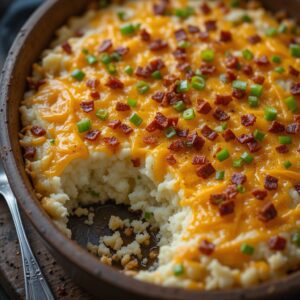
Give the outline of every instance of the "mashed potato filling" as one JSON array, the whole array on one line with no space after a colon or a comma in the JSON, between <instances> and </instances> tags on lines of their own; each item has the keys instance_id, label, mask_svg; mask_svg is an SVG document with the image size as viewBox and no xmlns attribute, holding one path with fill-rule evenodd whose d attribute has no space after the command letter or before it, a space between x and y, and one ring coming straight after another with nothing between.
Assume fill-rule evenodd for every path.
<instances>
[{"instance_id":1,"label":"mashed potato filling","mask_svg":"<svg viewBox=\"0 0 300 300\"><path fill-rule=\"evenodd\" d=\"M93 214L86 208L92 204L112 200L119 204L126 204L136 211L142 211L145 222L122 220L112 216L110 225L113 235L100 238L99 245L87 245L90 251L99 255L102 262L109 264L113 256L133 270L137 263L131 261L132 256L142 262L141 246L149 240L148 226L159 227L159 254L157 267L150 270L131 273L138 279L168 286L202 289L221 289L239 286L250 286L260 282L283 276L289 271L296 269L300 262L300 178L299 145L300 47L297 40L297 28L292 20L277 20L255 2L174 0L142 1L104 2L99 6L92 6L83 17L72 18L67 25L58 30L56 40L33 67L33 76L27 79L30 87L20 108L24 129L20 132L26 167L43 207L60 229L71 238L71 233L67 226L69 214L88 216L87 224L92 224ZM125 246L119 230L134 231L136 241Z\"/></svg>"}]
</instances>

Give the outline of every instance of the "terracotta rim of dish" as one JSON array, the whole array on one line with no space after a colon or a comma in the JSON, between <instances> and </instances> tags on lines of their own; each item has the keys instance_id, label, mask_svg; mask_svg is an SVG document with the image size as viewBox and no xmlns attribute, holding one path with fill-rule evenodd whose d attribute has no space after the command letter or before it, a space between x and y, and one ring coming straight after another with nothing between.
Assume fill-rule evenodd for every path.
<instances>
[{"instance_id":1,"label":"terracotta rim of dish","mask_svg":"<svg viewBox=\"0 0 300 300\"><path fill-rule=\"evenodd\" d=\"M176 288L164 287L139 281L127 276L112 268L100 263L98 260L74 242L70 240L62 234L38 204L38 201L34 194L33 189L23 169L24 169L20 150L13 146L13 137L17 137L18 124L18 120L12 120L8 118L11 107L9 99L11 91L23 84L14 80L15 69L20 53L22 53L24 44L30 39L33 30L50 10L54 10L63 5L62 3L69 0L53 0L51 1L46 1L31 17L20 32L13 45L10 51L4 68L1 75L0 108L0 155L2 159L12 188L23 210L45 242L56 250L64 259L68 260L79 269L84 271L97 279L110 284L122 290L127 291L142 297L148 297L156 299L199 299L199 296L203 300L222 298L223 300L248 299L267 299L290 294L300 290L299 284L300 280L300 271L294 273L281 279L264 283L250 288L240 288L224 291L195 291ZM12 129L10 127L14 128L14 135L10 134Z\"/></svg>"}]
</instances>

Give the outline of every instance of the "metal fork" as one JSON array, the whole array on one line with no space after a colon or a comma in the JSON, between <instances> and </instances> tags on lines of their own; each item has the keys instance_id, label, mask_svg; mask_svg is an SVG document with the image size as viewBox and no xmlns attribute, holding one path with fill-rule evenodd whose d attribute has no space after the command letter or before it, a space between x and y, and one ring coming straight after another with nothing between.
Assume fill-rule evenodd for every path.
<instances>
[{"instance_id":1,"label":"metal fork","mask_svg":"<svg viewBox=\"0 0 300 300\"><path fill-rule=\"evenodd\" d=\"M0 193L6 201L12 216L13 221L15 226L20 246L23 265L24 273L26 300L53 300L55 299L44 277L31 249L25 233L24 229L19 212L17 202L10 187L9 183L2 164L1 159L0 160Z\"/></svg>"}]
</instances>

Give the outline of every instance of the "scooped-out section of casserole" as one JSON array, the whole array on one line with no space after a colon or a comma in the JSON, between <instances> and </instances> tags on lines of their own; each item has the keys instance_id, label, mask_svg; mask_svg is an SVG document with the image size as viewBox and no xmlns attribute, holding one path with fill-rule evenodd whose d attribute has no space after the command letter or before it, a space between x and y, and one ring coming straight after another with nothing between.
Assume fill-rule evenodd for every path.
<instances>
[{"instance_id":1,"label":"scooped-out section of casserole","mask_svg":"<svg viewBox=\"0 0 300 300\"><path fill-rule=\"evenodd\" d=\"M124 220L112 215L109 224L111 235L100 238L98 245L86 245L90 251L98 255L104 263L120 262L132 277L162 285L207 290L249 286L283 276L299 267L300 259L300 108L300 48L297 25L282 14L271 15L256 2L230 1L160 0L153 1L142 0L117 2L103 1L89 9L84 16L71 19L67 25L58 30L56 40L33 67L32 77L28 78L29 88L20 107L23 128L20 134L20 142L23 148L26 167L42 206L60 229L69 236L68 215L87 216L86 224L92 224L94 214L89 205L113 200L117 203L129 205L132 210L142 212L143 220ZM159 250L158 261L150 270L136 271L140 263L147 263L140 248L149 243L151 231L159 228ZM125 235L134 235L134 241L127 245L121 237Z\"/></svg>"}]
</instances>

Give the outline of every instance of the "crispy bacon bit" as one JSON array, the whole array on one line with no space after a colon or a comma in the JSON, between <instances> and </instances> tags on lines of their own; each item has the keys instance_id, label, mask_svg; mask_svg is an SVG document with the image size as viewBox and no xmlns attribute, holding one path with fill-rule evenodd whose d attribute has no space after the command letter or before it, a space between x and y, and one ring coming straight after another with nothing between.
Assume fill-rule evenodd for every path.
<instances>
[{"instance_id":1,"label":"crispy bacon bit","mask_svg":"<svg viewBox=\"0 0 300 300\"><path fill-rule=\"evenodd\" d=\"M146 130L149 132L153 132L158 129L161 129L161 127L155 119L152 121L152 122L147 125Z\"/></svg>"},{"instance_id":2,"label":"crispy bacon bit","mask_svg":"<svg viewBox=\"0 0 300 300\"><path fill-rule=\"evenodd\" d=\"M174 165L178 162L177 161L173 154L169 154L166 158L167 163L170 165Z\"/></svg>"},{"instance_id":3,"label":"crispy bacon bit","mask_svg":"<svg viewBox=\"0 0 300 300\"><path fill-rule=\"evenodd\" d=\"M113 147L117 147L120 143L117 138L113 136L114 137L106 137L104 138L104 142L108 145Z\"/></svg>"},{"instance_id":4,"label":"crispy bacon bit","mask_svg":"<svg viewBox=\"0 0 300 300\"><path fill-rule=\"evenodd\" d=\"M289 149L287 145L281 145L279 146L278 146L275 148L277 152L281 154L288 153L289 151Z\"/></svg>"},{"instance_id":5,"label":"crispy bacon bit","mask_svg":"<svg viewBox=\"0 0 300 300\"><path fill-rule=\"evenodd\" d=\"M292 95L299 96L300 94L300 82L296 82L292 84L290 88L290 91Z\"/></svg>"},{"instance_id":6,"label":"crispy bacon bit","mask_svg":"<svg viewBox=\"0 0 300 300\"><path fill-rule=\"evenodd\" d=\"M100 83L100 81L99 80L94 78L95 79L88 79L86 83L86 86L89 88L93 89L97 89L99 87Z\"/></svg>"},{"instance_id":7,"label":"crispy bacon bit","mask_svg":"<svg viewBox=\"0 0 300 300\"><path fill-rule=\"evenodd\" d=\"M147 136L143 137L143 142L148 145L156 145L158 142L158 140L156 136Z\"/></svg>"},{"instance_id":8,"label":"crispy bacon bit","mask_svg":"<svg viewBox=\"0 0 300 300\"><path fill-rule=\"evenodd\" d=\"M231 129L227 129L222 135L224 138L226 142L233 140L235 140L236 136L235 135Z\"/></svg>"},{"instance_id":9,"label":"crispy bacon bit","mask_svg":"<svg viewBox=\"0 0 300 300\"><path fill-rule=\"evenodd\" d=\"M235 208L235 204L234 202L230 200L231 201L226 201L222 202L219 206L219 212L220 216L225 216L233 213Z\"/></svg>"},{"instance_id":10,"label":"crispy bacon bit","mask_svg":"<svg viewBox=\"0 0 300 300\"><path fill-rule=\"evenodd\" d=\"M214 103L217 105L225 105L225 106L227 105L233 100L231 95L218 95L217 93L216 98Z\"/></svg>"},{"instance_id":11,"label":"crispy bacon bit","mask_svg":"<svg viewBox=\"0 0 300 300\"><path fill-rule=\"evenodd\" d=\"M298 193L300 196L300 183L296 184L294 186L295 189Z\"/></svg>"},{"instance_id":12,"label":"crispy bacon bit","mask_svg":"<svg viewBox=\"0 0 300 300\"><path fill-rule=\"evenodd\" d=\"M183 141L181 140L176 140L172 142L168 148L169 149L172 151L177 152L182 151L185 147L185 145Z\"/></svg>"},{"instance_id":13,"label":"crispy bacon bit","mask_svg":"<svg viewBox=\"0 0 300 300\"><path fill-rule=\"evenodd\" d=\"M36 148L32 146L29 146L24 148L24 152L23 156L24 158L29 160L34 158L36 154Z\"/></svg>"},{"instance_id":14,"label":"crispy bacon bit","mask_svg":"<svg viewBox=\"0 0 300 300\"><path fill-rule=\"evenodd\" d=\"M117 102L116 105L115 109L117 110L115 111L126 111L130 110L130 106L127 104L121 102Z\"/></svg>"},{"instance_id":15,"label":"crispy bacon bit","mask_svg":"<svg viewBox=\"0 0 300 300\"><path fill-rule=\"evenodd\" d=\"M214 20L206 20L204 24L207 32L212 31L216 31L217 29L216 21Z\"/></svg>"},{"instance_id":16,"label":"crispy bacon bit","mask_svg":"<svg viewBox=\"0 0 300 300\"><path fill-rule=\"evenodd\" d=\"M245 175L241 173L236 173L238 172L234 173L233 174L231 178L231 182L234 184L239 185L244 183L248 180L247 179L246 175Z\"/></svg>"},{"instance_id":17,"label":"crispy bacon bit","mask_svg":"<svg viewBox=\"0 0 300 300\"><path fill-rule=\"evenodd\" d=\"M300 124L300 115L298 114L296 115L294 115L294 120L295 122L299 122Z\"/></svg>"},{"instance_id":18,"label":"crispy bacon bit","mask_svg":"<svg viewBox=\"0 0 300 300\"><path fill-rule=\"evenodd\" d=\"M178 70L180 70L182 72L187 72L191 70L191 66L190 64L186 62L182 63L179 62L177 65Z\"/></svg>"},{"instance_id":19,"label":"crispy bacon bit","mask_svg":"<svg viewBox=\"0 0 300 300\"><path fill-rule=\"evenodd\" d=\"M178 117L172 117L168 118L168 127L173 126L171 127L176 127L178 123Z\"/></svg>"},{"instance_id":20,"label":"crispy bacon bit","mask_svg":"<svg viewBox=\"0 0 300 300\"><path fill-rule=\"evenodd\" d=\"M176 133L178 137L187 137L189 132L189 129L176 129Z\"/></svg>"},{"instance_id":21,"label":"crispy bacon bit","mask_svg":"<svg viewBox=\"0 0 300 300\"><path fill-rule=\"evenodd\" d=\"M100 135L101 132L98 130L91 130L93 131L89 131L85 136L85 139L91 141L96 141Z\"/></svg>"},{"instance_id":22,"label":"crispy bacon bit","mask_svg":"<svg viewBox=\"0 0 300 300\"><path fill-rule=\"evenodd\" d=\"M107 86L112 89L122 89L124 88L124 84L118 79L114 77L109 77L108 82L107 80L106 86Z\"/></svg>"},{"instance_id":23,"label":"crispy bacon bit","mask_svg":"<svg viewBox=\"0 0 300 300\"><path fill-rule=\"evenodd\" d=\"M253 135L251 134L243 134L237 138L238 140L241 144L245 144L251 142L253 142L255 140Z\"/></svg>"},{"instance_id":24,"label":"crispy bacon bit","mask_svg":"<svg viewBox=\"0 0 300 300\"><path fill-rule=\"evenodd\" d=\"M259 84L263 85L262 84L264 83L265 79L262 75L255 75L252 79L254 83Z\"/></svg>"},{"instance_id":25,"label":"crispy bacon bit","mask_svg":"<svg viewBox=\"0 0 300 300\"><path fill-rule=\"evenodd\" d=\"M197 102L196 111L201 114L208 114L211 110L212 108L209 102L205 101L206 100L199 99Z\"/></svg>"},{"instance_id":26,"label":"crispy bacon bit","mask_svg":"<svg viewBox=\"0 0 300 300\"><path fill-rule=\"evenodd\" d=\"M252 154L253 153L257 152L261 149L261 145L255 140L252 141L247 143L248 148Z\"/></svg>"},{"instance_id":27,"label":"crispy bacon bit","mask_svg":"<svg viewBox=\"0 0 300 300\"><path fill-rule=\"evenodd\" d=\"M161 128L165 128L168 127L169 123L168 118L163 115L162 113L158 112L157 111L155 118L156 122L158 123Z\"/></svg>"},{"instance_id":28,"label":"crispy bacon bit","mask_svg":"<svg viewBox=\"0 0 300 300\"><path fill-rule=\"evenodd\" d=\"M214 252L215 246L214 244L206 240L202 240L199 247L200 252L202 252L204 254L208 256L212 254Z\"/></svg>"},{"instance_id":29,"label":"crispy bacon bit","mask_svg":"<svg viewBox=\"0 0 300 300\"><path fill-rule=\"evenodd\" d=\"M203 155L196 155L193 157L192 164L195 165L203 165L203 164L207 163L207 160L205 156Z\"/></svg>"},{"instance_id":30,"label":"crispy bacon bit","mask_svg":"<svg viewBox=\"0 0 300 300\"><path fill-rule=\"evenodd\" d=\"M149 32L145 29L142 29L140 32L141 40L145 42L150 42L151 40L151 36Z\"/></svg>"},{"instance_id":31,"label":"crispy bacon bit","mask_svg":"<svg viewBox=\"0 0 300 300\"><path fill-rule=\"evenodd\" d=\"M153 7L153 13L156 15L160 15L162 16L166 14L168 3L168 1L161 1L157 4L154 4Z\"/></svg>"},{"instance_id":32,"label":"crispy bacon bit","mask_svg":"<svg viewBox=\"0 0 300 300\"><path fill-rule=\"evenodd\" d=\"M84 32L79 29L78 28L75 32L74 30L74 36L77 37L82 37L84 34Z\"/></svg>"},{"instance_id":33,"label":"crispy bacon bit","mask_svg":"<svg viewBox=\"0 0 300 300\"><path fill-rule=\"evenodd\" d=\"M166 75L165 77L164 75L163 81L163 85L166 87L168 87L174 84L175 84L178 79L176 76L172 75Z\"/></svg>"},{"instance_id":34,"label":"crispy bacon bit","mask_svg":"<svg viewBox=\"0 0 300 300\"><path fill-rule=\"evenodd\" d=\"M277 216L277 211L273 203L269 202L270 203L265 204L259 212L258 216L259 220L264 221L262 222L267 222L273 219Z\"/></svg>"},{"instance_id":35,"label":"crispy bacon bit","mask_svg":"<svg viewBox=\"0 0 300 300\"><path fill-rule=\"evenodd\" d=\"M155 71L163 69L165 67L165 63L161 60L163 59L157 58L159 59L155 59L150 62L147 66L147 68L151 73Z\"/></svg>"},{"instance_id":36,"label":"crispy bacon bit","mask_svg":"<svg viewBox=\"0 0 300 300\"><path fill-rule=\"evenodd\" d=\"M203 63L200 67L201 74L206 75L211 75L216 71L216 67L213 65L205 63Z\"/></svg>"},{"instance_id":37,"label":"crispy bacon bit","mask_svg":"<svg viewBox=\"0 0 300 300\"><path fill-rule=\"evenodd\" d=\"M121 121L119 120L111 120L113 121L108 121L110 122L106 125L109 127L113 129L114 129L118 128L121 124Z\"/></svg>"},{"instance_id":38,"label":"crispy bacon bit","mask_svg":"<svg viewBox=\"0 0 300 300\"><path fill-rule=\"evenodd\" d=\"M270 175L268 175L265 177L264 184L265 189L270 190L276 190L278 187L278 180L277 178Z\"/></svg>"},{"instance_id":39,"label":"crispy bacon bit","mask_svg":"<svg viewBox=\"0 0 300 300\"><path fill-rule=\"evenodd\" d=\"M268 57L265 55L262 56L257 58L256 57L255 61L258 66L268 66L270 63Z\"/></svg>"},{"instance_id":40,"label":"crispy bacon bit","mask_svg":"<svg viewBox=\"0 0 300 300\"><path fill-rule=\"evenodd\" d=\"M26 79L28 84L30 88L30 89L37 90L39 89L39 87L46 83L46 79L43 79L37 80L31 77L27 77Z\"/></svg>"},{"instance_id":41,"label":"crispy bacon bit","mask_svg":"<svg viewBox=\"0 0 300 300\"><path fill-rule=\"evenodd\" d=\"M186 31L182 28L180 29L179 29L174 32L176 40L179 41L183 41L188 39L188 37Z\"/></svg>"},{"instance_id":42,"label":"crispy bacon bit","mask_svg":"<svg viewBox=\"0 0 300 300\"><path fill-rule=\"evenodd\" d=\"M31 127L31 133L35 136L39 137L47 135L46 134L46 133L45 129L39 126L35 126L37 125Z\"/></svg>"},{"instance_id":43,"label":"crispy bacon bit","mask_svg":"<svg viewBox=\"0 0 300 300\"><path fill-rule=\"evenodd\" d=\"M277 251L281 251L285 249L286 245L286 239L280 236L273 236L275 237L271 237L268 242L268 245L271 250Z\"/></svg>"},{"instance_id":44,"label":"crispy bacon bit","mask_svg":"<svg viewBox=\"0 0 300 300\"><path fill-rule=\"evenodd\" d=\"M252 35L254 36L250 36L248 39L249 43L254 44L260 43L262 39L261 38L259 35Z\"/></svg>"},{"instance_id":45,"label":"crispy bacon bit","mask_svg":"<svg viewBox=\"0 0 300 300\"><path fill-rule=\"evenodd\" d=\"M233 89L232 96L237 99L241 99L245 97L246 93L247 92L239 89Z\"/></svg>"},{"instance_id":46,"label":"crispy bacon bit","mask_svg":"<svg viewBox=\"0 0 300 300\"><path fill-rule=\"evenodd\" d=\"M178 48L174 51L172 52L174 53L172 53L175 58L175 59L180 60L186 60L187 58L187 54L185 49L183 48Z\"/></svg>"},{"instance_id":47,"label":"crispy bacon bit","mask_svg":"<svg viewBox=\"0 0 300 300\"><path fill-rule=\"evenodd\" d=\"M164 97L165 97L165 93L163 92L158 92L160 91L156 92L157 93L153 94L151 98L157 102L161 103Z\"/></svg>"},{"instance_id":48,"label":"crispy bacon bit","mask_svg":"<svg viewBox=\"0 0 300 300\"><path fill-rule=\"evenodd\" d=\"M150 50L153 51L157 51L162 50L168 48L168 43L165 41L161 39L157 39L150 42L149 47Z\"/></svg>"},{"instance_id":49,"label":"crispy bacon bit","mask_svg":"<svg viewBox=\"0 0 300 300\"><path fill-rule=\"evenodd\" d=\"M94 101L84 101L80 103L81 109L86 113L92 112L94 109Z\"/></svg>"},{"instance_id":50,"label":"crispy bacon bit","mask_svg":"<svg viewBox=\"0 0 300 300\"><path fill-rule=\"evenodd\" d=\"M95 100L99 100L100 98L101 97L99 92L97 91L92 91L90 94L91 98L93 98Z\"/></svg>"},{"instance_id":51,"label":"crispy bacon bit","mask_svg":"<svg viewBox=\"0 0 300 300\"><path fill-rule=\"evenodd\" d=\"M188 29L189 33L194 34L195 33L199 33L200 32L200 28L197 26L192 25L188 25Z\"/></svg>"},{"instance_id":52,"label":"crispy bacon bit","mask_svg":"<svg viewBox=\"0 0 300 300\"><path fill-rule=\"evenodd\" d=\"M193 147L195 150L200 151L203 147L205 143L205 140L201 137L198 136L197 132L194 132L187 137L186 142L186 146L189 147Z\"/></svg>"},{"instance_id":53,"label":"crispy bacon bit","mask_svg":"<svg viewBox=\"0 0 300 300\"><path fill-rule=\"evenodd\" d=\"M213 205L218 205L223 202L227 200L227 195L224 193L221 193L217 194L211 194L210 197L210 203Z\"/></svg>"},{"instance_id":54,"label":"crispy bacon bit","mask_svg":"<svg viewBox=\"0 0 300 300\"><path fill-rule=\"evenodd\" d=\"M107 40L104 40L98 48L98 52L102 53L105 52L111 48L112 48L112 44L113 45L111 40L109 39L105 39Z\"/></svg>"},{"instance_id":55,"label":"crispy bacon bit","mask_svg":"<svg viewBox=\"0 0 300 300\"><path fill-rule=\"evenodd\" d=\"M237 195L238 193L236 185L229 185L224 192L228 199L234 199Z\"/></svg>"},{"instance_id":56,"label":"crispy bacon bit","mask_svg":"<svg viewBox=\"0 0 300 300\"><path fill-rule=\"evenodd\" d=\"M288 125L287 124L286 131L289 134L298 134L300 130L300 123L296 122L298 123L292 123Z\"/></svg>"},{"instance_id":57,"label":"crispy bacon bit","mask_svg":"<svg viewBox=\"0 0 300 300\"><path fill-rule=\"evenodd\" d=\"M239 67L239 62L238 58L232 55L231 55L227 57L225 61L225 64L227 68L232 69L238 69Z\"/></svg>"},{"instance_id":58,"label":"crispy bacon bit","mask_svg":"<svg viewBox=\"0 0 300 300\"><path fill-rule=\"evenodd\" d=\"M134 159L131 159L131 161L134 167L140 167L141 163L140 159L138 158Z\"/></svg>"},{"instance_id":59,"label":"crispy bacon bit","mask_svg":"<svg viewBox=\"0 0 300 300\"><path fill-rule=\"evenodd\" d=\"M196 174L201 178L206 179L210 177L211 175L215 173L215 169L212 165L211 163L208 163L202 166L197 169Z\"/></svg>"},{"instance_id":60,"label":"crispy bacon bit","mask_svg":"<svg viewBox=\"0 0 300 300\"><path fill-rule=\"evenodd\" d=\"M230 116L224 111L218 107L217 107L214 112L213 115L213 117L217 120L221 121L225 121L230 119Z\"/></svg>"},{"instance_id":61,"label":"crispy bacon bit","mask_svg":"<svg viewBox=\"0 0 300 300\"><path fill-rule=\"evenodd\" d=\"M225 73L226 79L228 82L232 82L237 79L237 78L236 74L232 71L231 70L227 70L226 75Z\"/></svg>"},{"instance_id":62,"label":"crispy bacon bit","mask_svg":"<svg viewBox=\"0 0 300 300\"><path fill-rule=\"evenodd\" d=\"M135 75L139 77L146 78L150 77L151 75L151 73L146 66L145 68L138 66L135 72Z\"/></svg>"},{"instance_id":63,"label":"crispy bacon bit","mask_svg":"<svg viewBox=\"0 0 300 300\"><path fill-rule=\"evenodd\" d=\"M253 190L252 194L256 199L260 200L264 200L267 196L268 192L266 190L262 189L257 189Z\"/></svg>"},{"instance_id":64,"label":"crispy bacon bit","mask_svg":"<svg viewBox=\"0 0 300 300\"><path fill-rule=\"evenodd\" d=\"M208 126L206 125L205 124L201 130L202 135L208 139L213 141L214 140L218 137L218 134Z\"/></svg>"},{"instance_id":65,"label":"crispy bacon bit","mask_svg":"<svg viewBox=\"0 0 300 300\"><path fill-rule=\"evenodd\" d=\"M65 53L70 54L72 54L72 48L69 42L65 41L67 42L64 42L61 46Z\"/></svg>"},{"instance_id":66,"label":"crispy bacon bit","mask_svg":"<svg viewBox=\"0 0 300 300\"><path fill-rule=\"evenodd\" d=\"M133 129L129 126L123 123L120 125L121 132L122 131L124 134L128 135L133 132Z\"/></svg>"},{"instance_id":67,"label":"crispy bacon bit","mask_svg":"<svg viewBox=\"0 0 300 300\"><path fill-rule=\"evenodd\" d=\"M203 32L199 32L198 36L201 41L208 41L209 37L209 33L204 31Z\"/></svg>"},{"instance_id":68,"label":"crispy bacon bit","mask_svg":"<svg viewBox=\"0 0 300 300\"><path fill-rule=\"evenodd\" d=\"M211 9L209 5L208 4L204 2L204 4L203 2L200 6L200 10L201 10L203 14L207 15L211 13Z\"/></svg>"},{"instance_id":69,"label":"crispy bacon bit","mask_svg":"<svg viewBox=\"0 0 300 300\"><path fill-rule=\"evenodd\" d=\"M256 121L256 116L255 116L252 114L245 114L247 115L242 115L241 117L241 121L242 125L246 127L253 126Z\"/></svg>"},{"instance_id":70,"label":"crispy bacon bit","mask_svg":"<svg viewBox=\"0 0 300 300\"><path fill-rule=\"evenodd\" d=\"M220 41L223 42L230 42L232 40L232 36L231 32L227 31L223 31L223 29L220 33Z\"/></svg>"},{"instance_id":71,"label":"crispy bacon bit","mask_svg":"<svg viewBox=\"0 0 300 300\"><path fill-rule=\"evenodd\" d=\"M127 47L123 47L121 46L117 48L116 47L115 52L122 56L124 56L129 53L130 49Z\"/></svg>"},{"instance_id":72,"label":"crispy bacon bit","mask_svg":"<svg viewBox=\"0 0 300 300\"><path fill-rule=\"evenodd\" d=\"M242 69L243 73L247 75L247 76L251 76L253 73L253 68L250 66L252 65L246 64L242 66Z\"/></svg>"},{"instance_id":73,"label":"crispy bacon bit","mask_svg":"<svg viewBox=\"0 0 300 300\"><path fill-rule=\"evenodd\" d=\"M276 121L273 121L271 124L270 128L267 130L272 133L277 133L284 132L285 130L285 126L282 124Z\"/></svg>"},{"instance_id":74,"label":"crispy bacon bit","mask_svg":"<svg viewBox=\"0 0 300 300\"><path fill-rule=\"evenodd\" d=\"M298 77L300 73L299 71L292 66L290 64L289 69L289 74L293 76Z\"/></svg>"}]
</instances>

